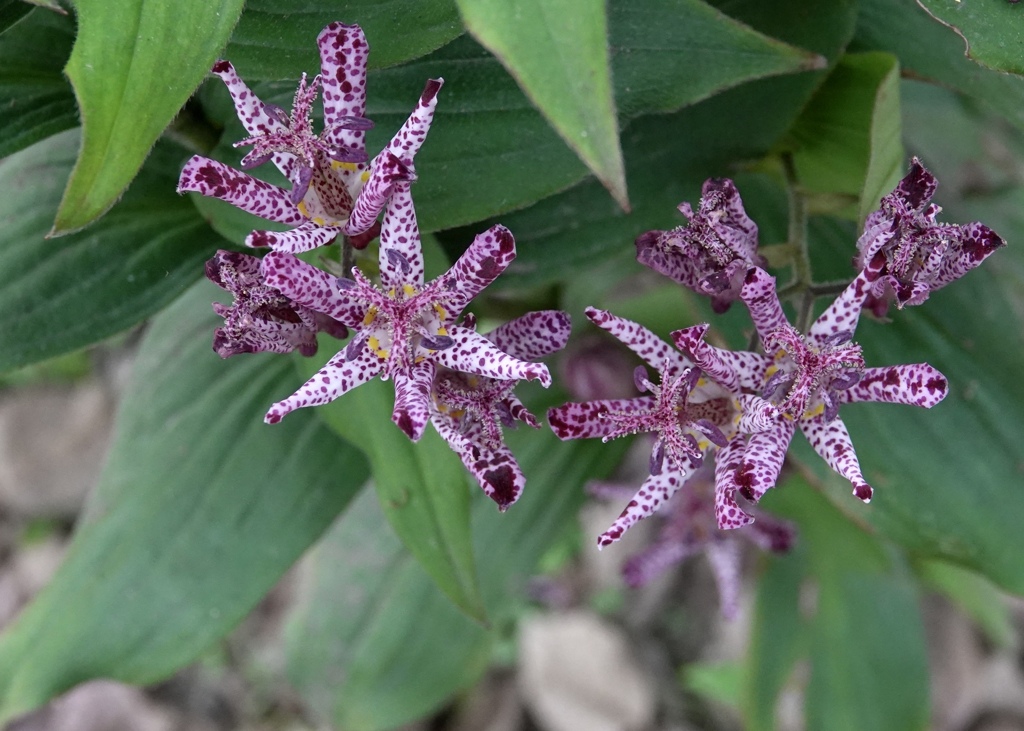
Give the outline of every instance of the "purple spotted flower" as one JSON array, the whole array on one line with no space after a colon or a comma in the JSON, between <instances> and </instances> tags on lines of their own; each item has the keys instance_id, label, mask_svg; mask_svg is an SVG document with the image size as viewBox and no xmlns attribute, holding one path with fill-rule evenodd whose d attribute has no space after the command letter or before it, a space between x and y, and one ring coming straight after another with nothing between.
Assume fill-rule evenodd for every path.
<instances>
[{"instance_id":1,"label":"purple spotted flower","mask_svg":"<svg viewBox=\"0 0 1024 731\"><path fill-rule=\"evenodd\" d=\"M235 144L253 148L242 160L243 169L271 160L292 183L290 191L257 179L220 162L196 155L187 162L180 176L178 192L193 191L225 201L254 215L296 228L284 232L254 231L245 239L248 246L268 246L277 251L297 253L328 244L341 233L364 245L376 232L376 221L397 181L415 179L413 159L430 127L442 79L428 81L415 110L387 147L369 165L366 161L365 132L372 124L365 118L367 42L361 28L332 22L318 36L322 72L307 84L305 74L300 82L290 115L276 106L262 102L238 76L230 62L220 60L212 70L226 83L239 117L250 136ZM310 114L318 90L323 94L324 129L315 135Z\"/></svg>"},{"instance_id":2,"label":"purple spotted flower","mask_svg":"<svg viewBox=\"0 0 1024 731\"><path fill-rule=\"evenodd\" d=\"M466 305L501 273L516 256L513 235L500 224L479 235L448 272L426 284L419 232L408 181L401 181L388 202L382 224L379 259L381 287L375 286L355 267L351 279L335 277L284 252L270 252L262 261L266 281L296 302L329 314L354 331L349 343L292 396L272 406L264 420L274 424L296 408L325 404L377 375L394 380L396 394L392 420L414 441L420 438L430 417L432 391L439 366L465 374L506 381L538 380L546 387L552 381L546 366L513 358L485 337L456 322Z\"/></svg>"},{"instance_id":3,"label":"purple spotted flower","mask_svg":"<svg viewBox=\"0 0 1024 731\"><path fill-rule=\"evenodd\" d=\"M669 499L660 512L663 517L654 542L643 551L630 557L623 565L623 578L630 587L640 587L689 557L704 553L710 563L718 588L722 614L729 619L734 618L739 608L740 577L742 564L742 537L762 550L778 553L788 552L795 540L797 530L789 523L758 511L756 522L738 531L723 531L718 528L715 510L715 475L709 461L690 475L679 490ZM633 491L629 487L608 483L590 483L587 491L598 498L628 500Z\"/></svg>"},{"instance_id":4,"label":"purple spotted flower","mask_svg":"<svg viewBox=\"0 0 1024 731\"><path fill-rule=\"evenodd\" d=\"M316 333L322 331L340 339L347 335L346 327L329 316L295 302L264 282L260 269L260 259L242 253L220 250L206 264L206 277L235 296L231 307L217 303L213 305L215 312L226 320L224 325L215 330L213 348L223 358L242 353L268 352L285 353L297 350L304 356L313 356L317 350Z\"/></svg>"},{"instance_id":5,"label":"purple spotted flower","mask_svg":"<svg viewBox=\"0 0 1024 731\"><path fill-rule=\"evenodd\" d=\"M513 393L518 381L488 377L454 370L440 365L434 377L430 415L431 423L456 453L487 495L504 511L520 497L526 480L513 455L503 442L502 427L514 428L519 421L538 429L538 421ZM563 348L569 338L570 324L569 316L560 311L540 311L526 314L501 326L484 336L502 352L525 361L539 359ZM474 319L470 315L462 323L463 328L475 329Z\"/></svg>"},{"instance_id":6,"label":"purple spotted flower","mask_svg":"<svg viewBox=\"0 0 1024 731\"><path fill-rule=\"evenodd\" d=\"M553 430L560 439L601 437L605 441L630 434L651 433L655 438L650 464L650 475L612 526L598 538L598 546L605 546L617 541L630 526L651 514L680 489L690 475L703 464L705 456L713 449L727 447L747 434L771 427L778 411L760 397L731 390L709 377L687 357L640 325L595 308L587 308L587 315L593 322L622 341L659 374L657 382L652 381L644 367L637 367L634 376L635 388L648 394L630 399L610 399L566 404L548 411L548 420ZM701 343L708 326L703 325L688 329L687 333Z\"/></svg>"},{"instance_id":7,"label":"purple spotted flower","mask_svg":"<svg viewBox=\"0 0 1024 731\"><path fill-rule=\"evenodd\" d=\"M893 191L882 198L880 208L866 219L864 232L858 242L858 263L871 285L864 305L880 318L886 314L890 302L894 300L899 308L923 303L932 292L959 278L982 262L1005 242L989 228L977 222L963 226L937 223L936 217L942 208L930 202L937 187L937 179L914 157L910 170Z\"/></svg>"},{"instance_id":8,"label":"purple spotted flower","mask_svg":"<svg viewBox=\"0 0 1024 731\"><path fill-rule=\"evenodd\" d=\"M731 179L711 179L705 181L698 210L695 214L687 201L678 206L689 223L667 231L649 231L636 238L637 261L695 291L711 297L712 307L718 313L724 312L739 295L743 277L750 267L765 265L764 259L757 254L758 232L756 224L747 216L737 189Z\"/></svg>"},{"instance_id":9,"label":"purple spotted flower","mask_svg":"<svg viewBox=\"0 0 1024 731\"><path fill-rule=\"evenodd\" d=\"M742 298L749 309L756 328L768 355L729 352L703 343L691 354L699 365L713 374L718 367L731 366L736 373L742 374L741 388L761 390L764 397L775 403L781 414L772 428L750 435L744 442L719 452L716 468L720 475L719 488L728 498L737 492L755 504L767 490L774 486L793 435L798 427L829 466L852 483L855 496L869 502L873 491L863 477L851 439L838 411L842 403L877 402L909 404L930 408L944 399L948 388L946 378L929 364L866 367L860 347L851 341L865 300L872 285L863 271L816 320L805 336L787 322L776 292L775 279L759 267L749 271L742 289ZM722 527L737 527L751 521L745 515L730 523L719 518Z\"/></svg>"}]
</instances>

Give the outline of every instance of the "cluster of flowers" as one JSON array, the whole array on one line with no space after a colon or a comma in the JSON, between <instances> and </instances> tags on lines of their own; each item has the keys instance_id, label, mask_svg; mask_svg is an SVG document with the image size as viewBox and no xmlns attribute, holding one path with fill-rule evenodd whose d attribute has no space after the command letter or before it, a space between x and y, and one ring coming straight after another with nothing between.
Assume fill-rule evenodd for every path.
<instances>
[{"instance_id":1,"label":"cluster of flowers","mask_svg":"<svg viewBox=\"0 0 1024 731\"><path fill-rule=\"evenodd\" d=\"M560 311L531 312L486 334L477 333L474 316L462 313L470 301L506 269L516 255L514 236L500 224L479 235L448 272L426 284L420 235L410 190L416 175L413 161L432 123L442 79L428 80L414 111L384 150L368 162L364 133L373 125L365 118L367 41L360 27L333 22L318 35L322 72L309 84L303 75L290 114L257 98L225 60L212 69L227 85L238 115L250 136L235 145L254 148L241 161L246 169L272 160L291 183L291 190L274 186L212 159L194 156L182 170L178 189L218 198L246 211L294 228L284 232L254 231L245 239L248 246L272 249L263 258L222 250L207 264L207 277L235 296L232 306L214 305L226 323L215 331L214 348L221 357L256 352L315 354L318 331L342 338L351 335L347 345L293 395L271 406L264 420L274 424L296 408L325 404L377 376L393 380L396 394L392 420L411 440L420 440L429 421L452 447L489 497L504 511L520 497L526 478L502 439L502 429L520 421L539 428L537 420L513 393L519 380L536 380L548 387L552 379L546 366L533 361L564 347L570 329L569 317ZM379 235L379 287L357 268L338 276L300 260L296 254L345 238L346 245L362 248ZM322 90L324 128L315 135L310 112L318 90Z\"/></svg>"},{"instance_id":2,"label":"cluster of flowers","mask_svg":"<svg viewBox=\"0 0 1024 731\"><path fill-rule=\"evenodd\" d=\"M365 91L368 46L360 27L333 23L320 34L321 75L299 83L291 113L260 101L224 60L215 65L250 136L236 144L253 148L241 161L244 169L272 161L292 184L290 190L274 186L212 159L193 157L182 171L178 192L195 191L293 228L284 232L252 231L245 243L272 249L263 258L222 250L207 264L207 277L234 295L232 306L214 305L226 323L215 332L214 348L222 357L258 351L316 353L318 332L350 340L311 380L267 412L266 421L274 424L296 408L325 404L378 375L395 383L394 423L415 442L431 422L502 511L518 500L526 479L502 437L502 427L538 423L513 393L520 379L551 383L548 367L534 361L564 347L569 335L569 316L559 311L532 312L483 335L465 308L516 256L513 234L499 224L479 235L449 271L426 284L420 238L411 193L415 157L431 125L442 79L429 80L414 111L388 145L370 161L366 152ZM589 307L588 319L627 345L656 375L639 365L632 378L640 397L568 403L548 412L550 427L562 439L652 434L651 472L614 524L597 539L600 547L616 542L630 526L669 503L670 516L655 547L626 564L627 580L636 585L687 555L706 549L718 575L727 614L735 605L739 556L731 528L767 550L785 550L792 542L793 528L752 508L775 483L797 427L833 469L850 481L855 495L866 502L872 496L839 413L842 404L869 401L934 406L947 394L947 379L929 364L868 367L853 337L863 308L883 316L891 303L914 306L979 264L1004 242L981 223L964 226L938 224L934 177L915 158L910 172L869 218L858 244L858 274L804 334L789 324L758 248L758 231L731 180L707 180L696 214L686 202L679 206L688 223L668 231L648 231L636 240L638 261L694 291L709 296L717 313L739 300L749 309L763 352L723 350L706 341L707 323L676 330L670 345L639 324ZM347 247L362 248L379 235L379 287L357 268L336 275L300 260L296 254L343 239ZM324 130L315 135L310 113L319 90L323 94ZM613 496L622 490L605 485L597 492Z\"/></svg>"}]
</instances>

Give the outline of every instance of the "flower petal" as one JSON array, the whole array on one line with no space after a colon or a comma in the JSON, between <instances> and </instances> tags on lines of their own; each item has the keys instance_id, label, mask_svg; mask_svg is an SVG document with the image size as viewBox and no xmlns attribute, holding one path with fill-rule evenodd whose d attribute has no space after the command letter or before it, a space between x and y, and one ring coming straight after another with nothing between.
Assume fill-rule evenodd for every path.
<instances>
[{"instance_id":1,"label":"flower petal","mask_svg":"<svg viewBox=\"0 0 1024 731\"><path fill-rule=\"evenodd\" d=\"M369 47L362 29L357 25L348 25L334 21L323 29L317 39L320 54L325 131L332 142L351 149L365 150L365 131L361 129L344 129L335 127L344 116L362 118L365 114L366 92L366 70Z\"/></svg>"},{"instance_id":2,"label":"flower petal","mask_svg":"<svg viewBox=\"0 0 1024 731\"><path fill-rule=\"evenodd\" d=\"M267 413L264 420L269 424L276 423L293 410L300 408L325 404L336 399L349 390L370 380L382 370L384 361L369 349L364 349L359 357L350 361L346 359L345 351L338 353L325 366L290 397L273 405Z\"/></svg>"},{"instance_id":3,"label":"flower petal","mask_svg":"<svg viewBox=\"0 0 1024 731\"><path fill-rule=\"evenodd\" d=\"M431 357L440 364L457 371L503 380L537 380L547 388L551 382L551 376L546 366L542 364L519 360L500 350L486 338L478 333L460 326L450 326L449 335L454 344L442 350L431 351Z\"/></svg>"},{"instance_id":4,"label":"flower petal","mask_svg":"<svg viewBox=\"0 0 1024 731\"><path fill-rule=\"evenodd\" d=\"M778 423L779 411L775 405L759 396L743 393L738 396L741 406L741 415L737 430L743 434L752 434L766 431L775 427Z\"/></svg>"},{"instance_id":5,"label":"flower petal","mask_svg":"<svg viewBox=\"0 0 1024 731\"><path fill-rule=\"evenodd\" d=\"M255 178L217 161L194 155L185 165L180 175L177 193L197 192L205 196L220 199L242 210L268 220L290 225L296 225L306 221L297 207L291 203L288 191Z\"/></svg>"},{"instance_id":6,"label":"flower petal","mask_svg":"<svg viewBox=\"0 0 1024 731\"><path fill-rule=\"evenodd\" d=\"M781 419L774 428L751 435L748 439L743 458L738 467L734 478L739 492L751 502L757 503L766 491L775 485L790 443L795 432L795 422L788 419Z\"/></svg>"},{"instance_id":7,"label":"flower petal","mask_svg":"<svg viewBox=\"0 0 1024 731\"><path fill-rule=\"evenodd\" d=\"M841 419L837 418L826 423L820 417L812 419L801 419L800 425L803 432L815 450L831 468L850 481L853 486L855 495L865 502L870 502L873 491L863 478L855 451L847 429Z\"/></svg>"},{"instance_id":8,"label":"flower petal","mask_svg":"<svg viewBox=\"0 0 1024 731\"><path fill-rule=\"evenodd\" d=\"M652 514L678 490L686 480L687 473L677 470L666 470L658 475L652 475L648 477L622 512L609 529L600 535L597 540L599 548L610 545L619 540L626 530L640 520Z\"/></svg>"},{"instance_id":9,"label":"flower petal","mask_svg":"<svg viewBox=\"0 0 1024 731\"><path fill-rule=\"evenodd\" d=\"M408 167L393 154L386 150L375 158L368 178L355 202L353 209L344 228L345 233L350 236L355 236L370 229L392 195L397 184L403 180L411 180L413 176Z\"/></svg>"},{"instance_id":10,"label":"flower petal","mask_svg":"<svg viewBox=\"0 0 1024 731\"><path fill-rule=\"evenodd\" d=\"M631 399L622 399L600 400L578 403L573 402L549 409L547 416L549 424L556 435L562 440L608 436L619 428L611 420L602 417L609 412L625 412L654 409L657 401L656 396L643 396Z\"/></svg>"},{"instance_id":11,"label":"flower petal","mask_svg":"<svg viewBox=\"0 0 1024 731\"><path fill-rule=\"evenodd\" d=\"M558 310L532 311L506 323L486 335L499 349L514 357L526 360L535 360L560 350L565 347L570 334L571 322L568 314Z\"/></svg>"},{"instance_id":12,"label":"flower petal","mask_svg":"<svg viewBox=\"0 0 1024 731\"><path fill-rule=\"evenodd\" d=\"M392 375L396 392L392 421L414 442L419 441L430 418L430 394L436 368L431 361L423 361L413 365L408 372L396 371Z\"/></svg>"},{"instance_id":13,"label":"flower petal","mask_svg":"<svg viewBox=\"0 0 1024 731\"><path fill-rule=\"evenodd\" d=\"M741 508L734 497L739 487L735 479L737 470L742 462L746 441L745 437L737 434L726 447L719 450L715 457L715 514L718 528L722 530L736 529L751 524L755 520Z\"/></svg>"},{"instance_id":14,"label":"flower petal","mask_svg":"<svg viewBox=\"0 0 1024 731\"><path fill-rule=\"evenodd\" d=\"M459 456L467 470L472 474L487 496L497 504L501 513L517 501L525 485L525 477L511 452L504 444L496 448L489 448L483 445L483 441L461 433L452 420L445 415L434 412L431 417L432 422L438 432Z\"/></svg>"},{"instance_id":15,"label":"flower petal","mask_svg":"<svg viewBox=\"0 0 1024 731\"><path fill-rule=\"evenodd\" d=\"M972 269L978 266L1000 247L1004 246L1006 242L988 227L978 222L962 226L956 226L958 237L952 244L950 252L945 256L940 269L931 285L931 290L934 291L959 278Z\"/></svg>"},{"instance_id":16,"label":"flower petal","mask_svg":"<svg viewBox=\"0 0 1024 731\"><path fill-rule=\"evenodd\" d=\"M695 554L700 547L693 542L675 541L658 541L645 550L632 556L623 564L622 572L625 583L629 586L635 588L643 586L686 558Z\"/></svg>"},{"instance_id":17,"label":"flower petal","mask_svg":"<svg viewBox=\"0 0 1024 731\"><path fill-rule=\"evenodd\" d=\"M399 291L405 285L412 285L417 288L422 287L424 280L424 265L420 235L409 183L405 182L395 187L393 195L388 202L381 228L379 256L379 263L382 288L386 290L393 288Z\"/></svg>"},{"instance_id":18,"label":"flower petal","mask_svg":"<svg viewBox=\"0 0 1024 731\"><path fill-rule=\"evenodd\" d=\"M734 619L739 609L739 597L741 582L741 546L736 540L726 540L709 541L706 547L705 552L712 569L716 582L719 594L722 615L727 619Z\"/></svg>"},{"instance_id":19,"label":"flower petal","mask_svg":"<svg viewBox=\"0 0 1024 731\"><path fill-rule=\"evenodd\" d=\"M299 226L288 231L278 232L255 230L248 235L245 241L246 245L253 248L268 247L275 251L295 254L311 250L330 243L342 232L340 228L321 226L311 221L306 221Z\"/></svg>"},{"instance_id":20,"label":"flower petal","mask_svg":"<svg viewBox=\"0 0 1024 731\"><path fill-rule=\"evenodd\" d=\"M808 331L808 336L820 345L825 344L830 338L838 333L854 333L857 327L864 302L871 289L866 273L862 271L857 276L815 321Z\"/></svg>"},{"instance_id":21,"label":"flower petal","mask_svg":"<svg viewBox=\"0 0 1024 731\"><path fill-rule=\"evenodd\" d=\"M789 325L778 298L775 286L776 279L758 266L748 271L741 292L741 298L748 308L759 336L763 341L768 334L780 327Z\"/></svg>"},{"instance_id":22,"label":"flower petal","mask_svg":"<svg viewBox=\"0 0 1024 731\"><path fill-rule=\"evenodd\" d=\"M387 149L409 167L413 167L413 159L421 146L431 125L437 101L437 95L444 82L442 78L428 80L416 107L408 119L389 144Z\"/></svg>"},{"instance_id":23,"label":"flower petal","mask_svg":"<svg viewBox=\"0 0 1024 731\"><path fill-rule=\"evenodd\" d=\"M755 390L760 388L764 381L766 371L773 362L771 358L748 351L732 351L718 348L707 343L703 339L709 327L706 323L672 332L671 336L677 347L711 378L730 391L736 392L743 388Z\"/></svg>"},{"instance_id":24,"label":"flower petal","mask_svg":"<svg viewBox=\"0 0 1024 731\"><path fill-rule=\"evenodd\" d=\"M680 374L682 370L693 365L688 359L651 331L635 322L616 316L609 312L588 306L585 311L588 318L595 324L616 337L653 368L661 373L663 378Z\"/></svg>"},{"instance_id":25,"label":"flower petal","mask_svg":"<svg viewBox=\"0 0 1024 731\"><path fill-rule=\"evenodd\" d=\"M849 388L837 392L840 403L871 402L897 403L931 408L941 401L948 393L948 383L945 377L936 369L926 363L867 368L858 382Z\"/></svg>"},{"instance_id":26,"label":"flower petal","mask_svg":"<svg viewBox=\"0 0 1024 731\"><path fill-rule=\"evenodd\" d=\"M290 254L272 251L263 258L261 268L266 283L294 301L314 310L328 315L351 327L361 326L368 305L353 298L338 288L336 278Z\"/></svg>"},{"instance_id":27,"label":"flower petal","mask_svg":"<svg viewBox=\"0 0 1024 731\"><path fill-rule=\"evenodd\" d=\"M448 271L431 284L445 294L447 308L451 317L457 316L473 298L496 279L516 257L516 251L514 237L508 229L500 225L496 225L486 231L476 236L468 248Z\"/></svg>"},{"instance_id":28,"label":"flower petal","mask_svg":"<svg viewBox=\"0 0 1024 731\"><path fill-rule=\"evenodd\" d=\"M635 245L637 253L636 258L639 263L655 271L692 290L696 290L701 277L701 273L696 259L675 251L669 251L659 242L666 232L660 231L649 231L636 238Z\"/></svg>"}]
</instances>

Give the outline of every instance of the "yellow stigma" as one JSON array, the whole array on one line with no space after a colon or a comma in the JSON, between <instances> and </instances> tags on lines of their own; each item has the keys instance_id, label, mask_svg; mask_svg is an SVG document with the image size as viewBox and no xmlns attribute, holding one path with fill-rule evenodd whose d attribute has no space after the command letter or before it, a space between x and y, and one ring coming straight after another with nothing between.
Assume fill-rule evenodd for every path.
<instances>
[{"instance_id":1,"label":"yellow stigma","mask_svg":"<svg viewBox=\"0 0 1024 731\"><path fill-rule=\"evenodd\" d=\"M367 326L371 324L374 320L376 316L378 308L371 306L367 311L363 319L363 326Z\"/></svg>"},{"instance_id":2,"label":"yellow stigma","mask_svg":"<svg viewBox=\"0 0 1024 731\"><path fill-rule=\"evenodd\" d=\"M311 220L315 223L320 226L325 226L326 222L324 218L320 217L315 217Z\"/></svg>"},{"instance_id":3,"label":"yellow stigma","mask_svg":"<svg viewBox=\"0 0 1024 731\"><path fill-rule=\"evenodd\" d=\"M437 334L441 336L447 336L448 332L446 328L441 326L438 330Z\"/></svg>"},{"instance_id":4,"label":"yellow stigma","mask_svg":"<svg viewBox=\"0 0 1024 731\"><path fill-rule=\"evenodd\" d=\"M825 406L824 402L819 402L816 406L806 410L804 414L804 418L810 419L823 414L825 410Z\"/></svg>"},{"instance_id":5,"label":"yellow stigma","mask_svg":"<svg viewBox=\"0 0 1024 731\"><path fill-rule=\"evenodd\" d=\"M403 290L404 294L408 297L414 296L417 292L416 288L412 285L408 284L403 284Z\"/></svg>"},{"instance_id":6,"label":"yellow stigma","mask_svg":"<svg viewBox=\"0 0 1024 731\"><path fill-rule=\"evenodd\" d=\"M372 351L382 359L387 359L389 355L389 350L382 348L379 339L375 336L370 336L368 339L368 345Z\"/></svg>"},{"instance_id":7,"label":"yellow stigma","mask_svg":"<svg viewBox=\"0 0 1024 731\"><path fill-rule=\"evenodd\" d=\"M357 164L349 162L343 162L332 160L331 163L331 168L335 170L339 170L354 171L357 169ZM368 172L364 172L364 175L368 175Z\"/></svg>"},{"instance_id":8,"label":"yellow stigma","mask_svg":"<svg viewBox=\"0 0 1024 731\"><path fill-rule=\"evenodd\" d=\"M297 204L298 211L305 217L308 218L309 214L304 199Z\"/></svg>"},{"instance_id":9,"label":"yellow stigma","mask_svg":"<svg viewBox=\"0 0 1024 731\"><path fill-rule=\"evenodd\" d=\"M370 176L370 174L369 170L365 170L360 176L361 182L366 183Z\"/></svg>"},{"instance_id":10,"label":"yellow stigma","mask_svg":"<svg viewBox=\"0 0 1024 731\"><path fill-rule=\"evenodd\" d=\"M432 306L439 318L442 320L446 319L447 315L445 308L440 304L435 302ZM441 334L447 334L446 332Z\"/></svg>"}]
</instances>

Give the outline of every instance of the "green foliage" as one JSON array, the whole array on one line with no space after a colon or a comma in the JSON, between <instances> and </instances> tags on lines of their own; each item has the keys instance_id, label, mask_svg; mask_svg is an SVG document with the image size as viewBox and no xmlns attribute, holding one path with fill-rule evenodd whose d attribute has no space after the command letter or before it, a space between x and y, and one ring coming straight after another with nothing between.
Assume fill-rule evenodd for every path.
<instances>
[{"instance_id":1,"label":"green foliage","mask_svg":"<svg viewBox=\"0 0 1024 731\"><path fill-rule=\"evenodd\" d=\"M185 665L233 628L343 509L369 475L364 459L308 414L298 414L270 431L260 417L277 392L298 385L289 360L255 356L241 363L221 361L210 348L212 285L203 283L156 318L139 354L133 384L125 395L110 458L57 576L0 638L0 719L30 710L79 682L103 676L136 683L155 682Z\"/></svg>"},{"instance_id":2,"label":"green foliage","mask_svg":"<svg viewBox=\"0 0 1024 731\"><path fill-rule=\"evenodd\" d=\"M79 32L65 71L75 89L83 128L82 147L56 217L53 234L64 234L88 225L111 207L138 172L153 145L211 67L238 18L244 0L182 0L172 3L151 3L140 0L77 0L76 7Z\"/></svg>"},{"instance_id":3,"label":"green foliage","mask_svg":"<svg viewBox=\"0 0 1024 731\"><path fill-rule=\"evenodd\" d=\"M962 3L956 0L920 0L920 4L937 20L961 37L966 46L965 56L990 69L1018 74L1024 73L1024 58L1021 53L1024 36L1024 15L1009 2Z\"/></svg>"}]
</instances>

